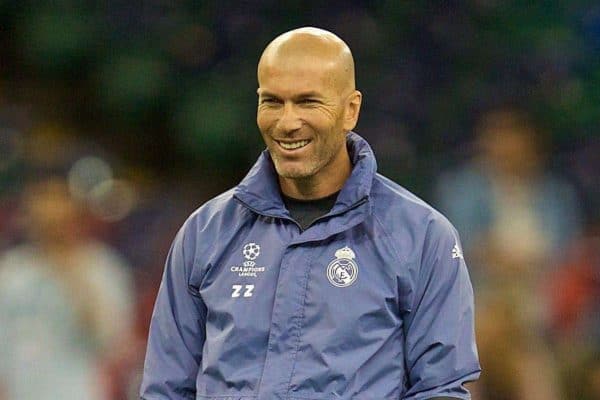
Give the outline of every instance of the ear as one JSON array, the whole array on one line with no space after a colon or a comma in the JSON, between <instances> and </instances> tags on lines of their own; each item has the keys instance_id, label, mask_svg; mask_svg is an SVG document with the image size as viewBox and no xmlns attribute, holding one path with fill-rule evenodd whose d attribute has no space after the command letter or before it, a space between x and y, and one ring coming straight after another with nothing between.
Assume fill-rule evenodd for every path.
<instances>
[{"instance_id":1,"label":"ear","mask_svg":"<svg viewBox=\"0 0 600 400\"><path fill-rule=\"evenodd\" d=\"M362 95L360 91L354 89L354 92L349 95L345 108L344 123L344 131L350 131L355 128L357 123L360 111L362 100Z\"/></svg>"}]
</instances>

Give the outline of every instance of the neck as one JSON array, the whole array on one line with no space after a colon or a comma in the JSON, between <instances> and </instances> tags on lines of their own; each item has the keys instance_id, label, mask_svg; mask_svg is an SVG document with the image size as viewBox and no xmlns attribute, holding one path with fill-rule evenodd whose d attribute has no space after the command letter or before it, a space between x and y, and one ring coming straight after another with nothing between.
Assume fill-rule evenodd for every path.
<instances>
[{"instance_id":1,"label":"neck","mask_svg":"<svg viewBox=\"0 0 600 400\"><path fill-rule=\"evenodd\" d=\"M279 182L282 192L287 196L295 199L306 200L312 200L326 197L341 190L352 171L352 165L347 151L343 151L338 159L326 166L316 174L312 176L303 178L286 178L279 175Z\"/></svg>"}]
</instances>

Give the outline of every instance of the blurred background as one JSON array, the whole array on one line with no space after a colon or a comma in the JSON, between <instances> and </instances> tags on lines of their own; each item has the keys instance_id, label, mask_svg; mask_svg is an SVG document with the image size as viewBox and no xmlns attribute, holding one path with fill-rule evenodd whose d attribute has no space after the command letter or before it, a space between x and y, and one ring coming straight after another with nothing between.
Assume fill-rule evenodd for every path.
<instances>
[{"instance_id":1,"label":"blurred background","mask_svg":"<svg viewBox=\"0 0 600 400\"><path fill-rule=\"evenodd\" d=\"M357 131L370 141L378 158L379 170L443 211L460 231L476 294L478 343L484 374L471 388L475 400L600 399L600 5L594 1L509 2L490 0L432 2L333 0L316 5L303 1L90 1L0 0L0 399L136 399L140 381L148 323L170 241L186 217L203 202L239 182L264 147L255 123L256 65L262 49L276 34L308 24L336 32L353 49L357 70L357 85L365 97Z\"/></svg>"}]
</instances>

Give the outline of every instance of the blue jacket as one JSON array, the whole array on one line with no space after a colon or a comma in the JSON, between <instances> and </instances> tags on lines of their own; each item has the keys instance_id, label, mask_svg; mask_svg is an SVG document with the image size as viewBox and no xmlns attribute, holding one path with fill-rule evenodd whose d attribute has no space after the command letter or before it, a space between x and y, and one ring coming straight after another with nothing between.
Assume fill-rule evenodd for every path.
<instances>
[{"instance_id":1,"label":"blue jacket","mask_svg":"<svg viewBox=\"0 0 600 400\"><path fill-rule=\"evenodd\" d=\"M347 140L354 168L331 211L304 231L293 221L281 200L276 173L266 150L239 186L207 202L189 217L175 238L167 260L151 324L141 393L142 399L272 400L277 399L315 400L344 399L367 400L428 399L441 396L469 399L464 383L478 378L480 371L474 337L472 288L455 229L441 214L397 184L376 173L375 157L365 140L351 132Z\"/></svg>"}]
</instances>

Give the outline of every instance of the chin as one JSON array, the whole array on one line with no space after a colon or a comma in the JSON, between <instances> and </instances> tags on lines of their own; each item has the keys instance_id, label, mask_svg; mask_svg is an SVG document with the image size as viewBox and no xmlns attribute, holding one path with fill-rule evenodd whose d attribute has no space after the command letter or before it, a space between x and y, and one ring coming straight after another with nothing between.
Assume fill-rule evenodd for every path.
<instances>
[{"instance_id":1,"label":"chin","mask_svg":"<svg viewBox=\"0 0 600 400\"><path fill-rule=\"evenodd\" d=\"M278 157L272 157L277 174L283 178L292 179L305 179L314 176L322 168L322 164L310 157L302 159L292 160L281 159Z\"/></svg>"},{"instance_id":2,"label":"chin","mask_svg":"<svg viewBox=\"0 0 600 400\"><path fill-rule=\"evenodd\" d=\"M307 173L309 172L293 169L284 169L280 170L278 169L277 171L279 176L280 176L287 179L301 179L310 177L313 174Z\"/></svg>"},{"instance_id":3,"label":"chin","mask_svg":"<svg viewBox=\"0 0 600 400\"><path fill-rule=\"evenodd\" d=\"M301 179L308 178L314 175L314 171L308 168L304 167L288 166L276 165L276 170L279 176L288 179Z\"/></svg>"}]
</instances>

